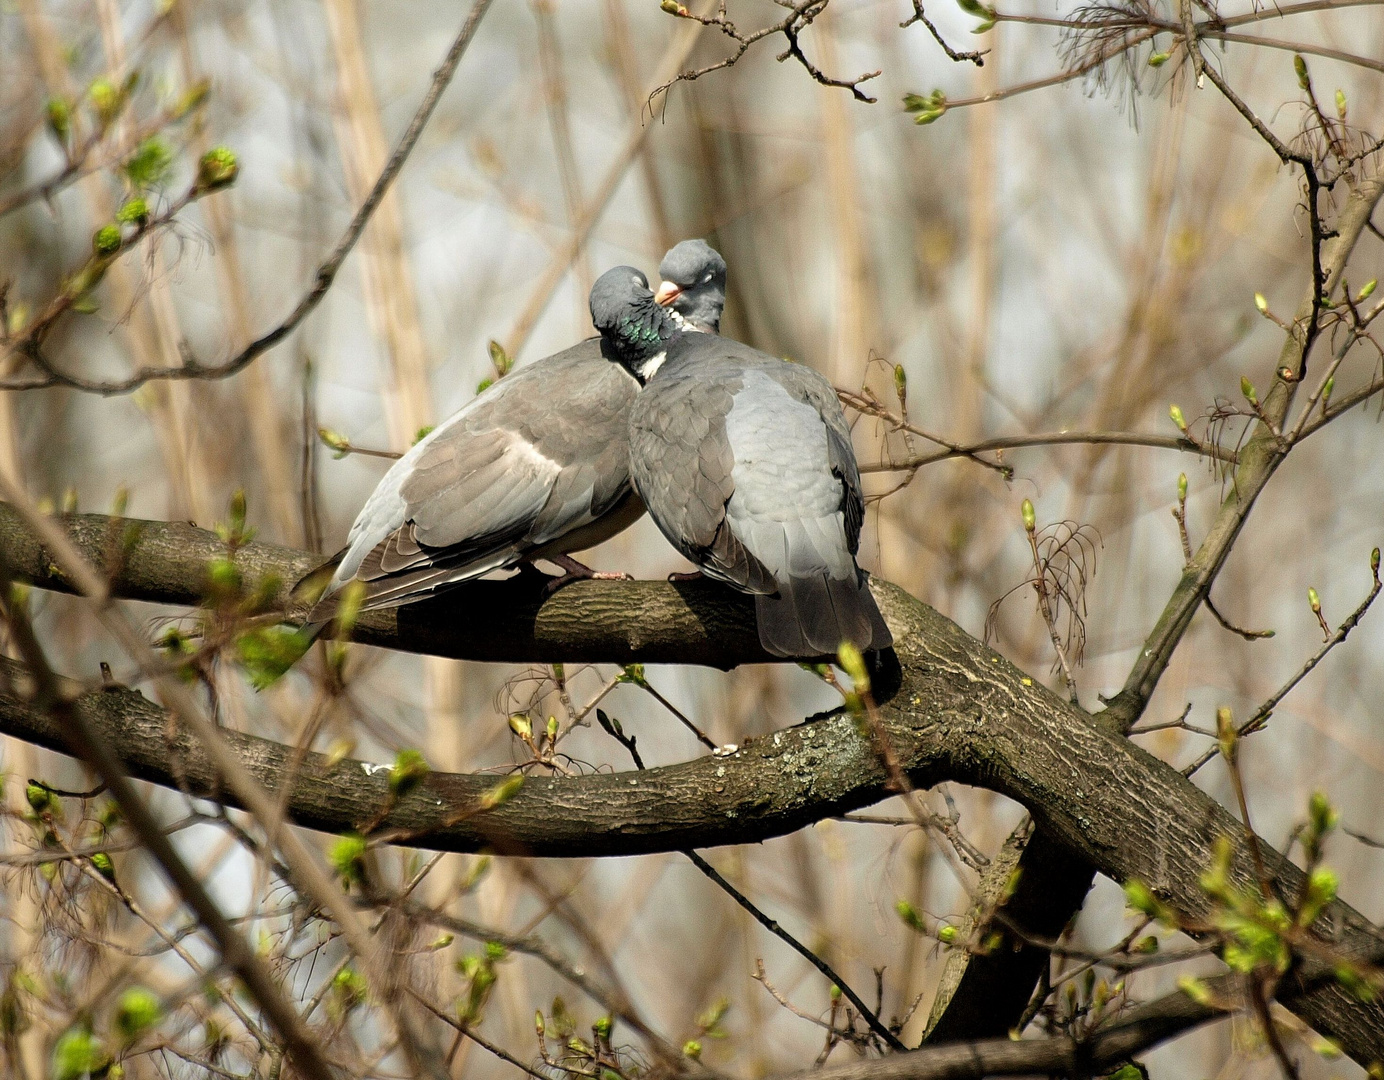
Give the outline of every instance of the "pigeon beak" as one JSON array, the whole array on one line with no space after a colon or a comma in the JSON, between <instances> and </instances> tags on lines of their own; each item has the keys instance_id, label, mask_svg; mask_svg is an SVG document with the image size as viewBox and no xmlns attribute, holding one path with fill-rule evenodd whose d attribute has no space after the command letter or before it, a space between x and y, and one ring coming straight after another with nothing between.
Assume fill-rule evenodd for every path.
<instances>
[{"instance_id":1,"label":"pigeon beak","mask_svg":"<svg viewBox=\"0 0 1384 1080\"><path fill-rule=\"evenodd\" d=\"M683 291L681 287L669 281L662 281L655 295L655 302L662 306L669 306Z\"/></svg>"}]
</instances>

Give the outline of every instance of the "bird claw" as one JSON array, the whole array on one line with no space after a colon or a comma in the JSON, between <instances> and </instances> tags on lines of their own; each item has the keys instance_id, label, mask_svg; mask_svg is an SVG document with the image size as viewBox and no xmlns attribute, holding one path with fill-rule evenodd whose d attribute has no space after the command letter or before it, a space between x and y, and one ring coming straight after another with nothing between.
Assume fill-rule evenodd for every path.
<instances>
[{"instance_id":1,"label":"bird claw","mask_svg":"<svg viewBox=\"0 0 1384 1080\"><path fill-rule=\"evenodd\" d=\"M597 571L566 555L544 556L545 560L551 562L564 570L563 574L548 581L543 590L543 596L545 600L559 590L572 582L580 580L618 580L623 581L634 580L632 575L622 572L609 572Z\"/></svg>"}]
</instances>

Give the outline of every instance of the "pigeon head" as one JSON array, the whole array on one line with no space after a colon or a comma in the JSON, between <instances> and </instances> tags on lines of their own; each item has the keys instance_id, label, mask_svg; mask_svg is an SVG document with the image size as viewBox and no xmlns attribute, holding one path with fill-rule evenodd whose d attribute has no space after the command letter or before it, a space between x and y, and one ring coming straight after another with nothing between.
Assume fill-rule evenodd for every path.
<instances>
[{"instance_id":1,"label":"pigeon head","mask_svg":"<svg viewBox=\"0 0 1384 1080\"><path fill-rule=\"evenodd\" d=\"M616 358L643 383L650 377L665 358L668 340L681 331L672 314L656 304L644 273L632 267L620 266L607 271L595 282L590 295L590 310L594 325L614 351Z\"/></svg>"},{"instance_id":2,"label":"pigeon head","mask_svg":"<svg viewBox=\"0 0 1384 1080\"><path fill-rule=\"evenodd\" d=\"M722 256L701 238L681 242L667 252L658 269L662 280L656 295L657 303L670 307L694 329L717 332L725 303L727 266Z\"/></svg>"}]
</instances>

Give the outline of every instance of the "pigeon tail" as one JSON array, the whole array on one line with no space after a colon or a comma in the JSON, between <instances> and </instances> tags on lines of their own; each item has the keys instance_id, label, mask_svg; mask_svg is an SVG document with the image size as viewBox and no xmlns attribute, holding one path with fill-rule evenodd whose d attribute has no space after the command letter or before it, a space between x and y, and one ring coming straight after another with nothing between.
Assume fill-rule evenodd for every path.
<instances>
[{"instance_id":1,"label":"pigeon tail","mask_svg":"<svg viewBox=\"0 0 1384 1080\"><path fill-rule=\"evenodd\" d=\"M863 652L884 649L892 645L892 636L880 613L863 574L856 580L833 579L823 574L780 581L778 596L756 596L756 621L761 645L772 655L793 658L835 656L842 642L849 641Z\"/></svg>"}]
</instances>

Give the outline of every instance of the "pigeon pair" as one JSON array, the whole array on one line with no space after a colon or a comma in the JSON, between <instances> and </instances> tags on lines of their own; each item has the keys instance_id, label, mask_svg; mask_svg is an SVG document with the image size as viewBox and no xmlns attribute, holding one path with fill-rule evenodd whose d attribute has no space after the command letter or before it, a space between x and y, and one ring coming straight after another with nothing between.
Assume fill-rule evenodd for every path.
<instances>
[{"instance_id":1,"label":"pigeon pair","mask_svg":"<svg viewBox=\"0 0 1384 1080\"><path fill-rule=\"evenodd\" d=\"M755 596L759 641L771 655L803 658L833 655L844 640L863 650L884 649L892 640L855 560L863 514L863 498L848 428L833 389L819 374L716 335L725 299L726 266L720 255L699 239L672 248L659 266L663 281L656 295L640 271L620 266L602 275L590 294L593 321L602 335L511 373L435 429L391 467L359 513L326 591L308 619L315 630L332 618L347 582L362 582L364 609L404 604L495 570L543 559L564 569L550 589L581 577L624 577L596 573L570 557L619 533L647 509L668 540L707 575Z\"/></svg>"}]
</instances>

